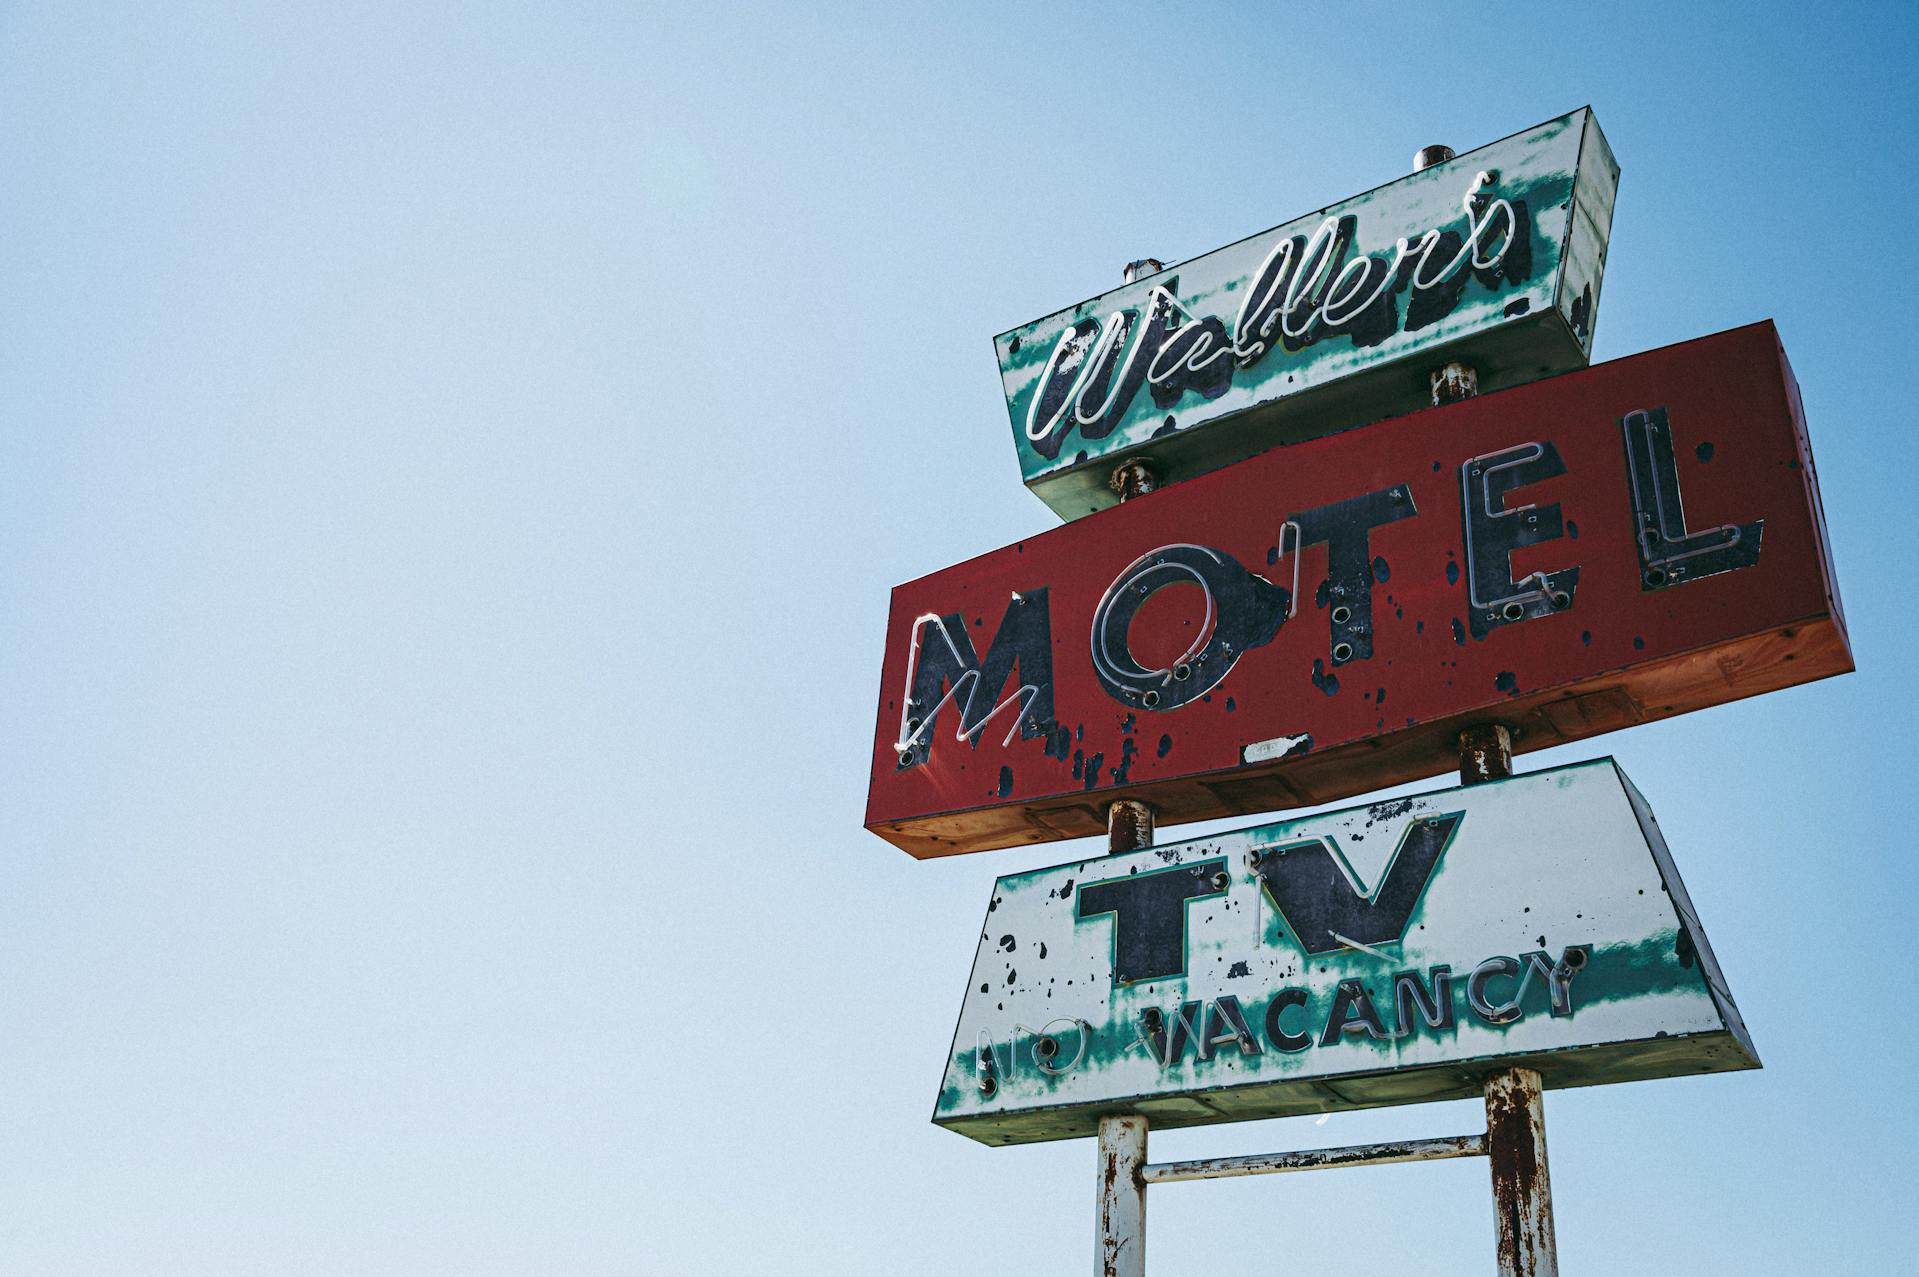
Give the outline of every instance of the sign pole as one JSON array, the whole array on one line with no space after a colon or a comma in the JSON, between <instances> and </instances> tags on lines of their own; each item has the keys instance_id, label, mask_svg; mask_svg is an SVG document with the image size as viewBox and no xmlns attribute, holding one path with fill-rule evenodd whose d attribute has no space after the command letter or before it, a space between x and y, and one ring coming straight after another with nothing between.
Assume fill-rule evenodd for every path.
<instances>
[{"instance_id":1,"label":"sign pole","mask_svg":"<svg viewBox=\"0 0 1919 1277\"><path fill-rule=\"evenodd\" d=\"M1112 1114L1100 1117L1098 1129L1098 1252L1096 1272L1100 1277L1145 1277L1145 1234L1148 1121L1143 1115ZM1109 854L1151 848L1154 837L1154 808L1143 802L1121 799L1110 804L1107 811Z\"/></svg>"},{"instance_id":2,"label":"sign pole","mask_svg":"<svg viewBox=\"0 0 1919 1277\"><path fill-rule=\"evenodd\" d=\"M1143 1173L1147 1158L1148 1122L1144 1116L1117 1114L1100 1118L1098 1142L1099 1172L1099 1244L1097 1273L1102 1277L1144 1277L1146 1186Z\"/></svg>"},{"instance_id":3,"label":"sign pole","mask_svg":"<svg viewBox=\"0 0 1919 1277\"><path fill-rule=\"evenodd\" d=\"M1542 1080L1537 1070L1514 1066L1488 1077L1485 1088L1486 1126L1485 1147L1490 1165L1495 1212L1499 1277L1557 1277L1556 1247L1544 1126ZM1503 725L1488 723L1469 727L1459 734L1461 782L1469 786L1512 776L1512 733Z\"/></svg>"},{"instance_id":4,"label":"sign pole","mask_svg":"<svg viewBox=\"0 0 1919 1277\"><path fill-rule=\"evenodd\" d=\"M1515 1066L1487 1079L1485 1098L1487 1121L1486 1146L1490 1164L1495 1207L1499 1277L1557 1277L1556 1248L1544 1126L1542 1082L1537 1070Z\"/></svg>"}]
</instances>

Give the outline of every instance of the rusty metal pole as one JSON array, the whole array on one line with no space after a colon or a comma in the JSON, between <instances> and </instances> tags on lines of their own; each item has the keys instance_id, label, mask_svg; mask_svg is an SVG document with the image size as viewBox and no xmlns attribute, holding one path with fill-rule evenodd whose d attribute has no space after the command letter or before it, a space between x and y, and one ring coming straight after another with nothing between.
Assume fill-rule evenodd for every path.
<instances>
[{"instance_id":1,"label":"rusty metal pole","mask_svg":"<svg viewBox=\"0 0 1919 1277\"><path fill-rule=\"evenodd\" d=\"M1489 1161L1495 1212L1498 1273L1503 1277L1557 1277L1556 1248L1544 1126L1542 1078L1535 1069L1514 1066L1488 1077L1484 1090L1487 1125L1485 1148ZM1484 722L1459 732L1460 780L1468 786L1512 776L1511 733L1504 725Z\"/></svg>"},{"instance_id":2,"label":"rusty metal pole","mask_svg":"<svg viewBox=\"0 0 1919 1277\"><path fill-rule=\"evenodd\" d=\"M1155 827L1155 813L1153 807L1141 801L1124 799L1111 802L1107 810L1109 853L1142 850L1153 846Z\"/></svg>"},{"instance_id":3,"label":"rusty metal pole","mask_svg":"<svg viewBox=\"0 0 1919 1277\"><path fill-rule=\"evenodd\" d=\"M1095 1272L1101 1277L1144 1277L1146 1182L1143 1174L1147 1159L1148 1125L1146 1117L1130 1114L1114 1114L1101 1117L1098 1129L1098 1258ZM1154 838L1154 808L1138 800L1115 800L1107 808L1109 854L1151 848Z\"/></svg>"},{"instance_id":4,"label":"rusty metal pole","mask_svg":"<svg viewBox=\"0 0 1919 1277\"><path fill-rule=\"evenodd\" d=\"M1098 1277L1144 1277L1146 1186L1142 1173L1147 1161L1148 1119L1131 1114L1103 1116L1099 1123L1099 1230Z\"/></svg>"},{"instance_id":5,"label":"rusty metal pole","mask_svg":"<svg viewBox=\"0 0 1919 1277\"><path fill-rule=\"evenodd\" d=\"M1536 1070L1517 1066L1493 1075L1486 1083L1487 1145L1495 1209L1499 1277L1557 1277L1556 1247L1544 1125L1542 1079Z\"/></svg>"},{"instance_id":6,"label":"rusty metal pole","mask_svg":"<svg viewBox=\"0 0 1919 1277\"><path fill-rule=\"evenodd\" d=\"M1458 736L1461 784L1468 785L1507 778L1512 775L1512 737L1509 729L1499 724L1487 723L1472 726L1461 731Z\"/></svg>"}]
</instances>

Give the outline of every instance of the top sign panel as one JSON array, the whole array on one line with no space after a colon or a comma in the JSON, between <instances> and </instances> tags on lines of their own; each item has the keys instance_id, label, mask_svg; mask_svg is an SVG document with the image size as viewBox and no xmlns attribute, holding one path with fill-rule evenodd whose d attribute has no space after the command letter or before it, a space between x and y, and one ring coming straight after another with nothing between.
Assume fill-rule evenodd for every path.
<instances>
[{"instance_id":1,"label":"top sign panel","mask_svg":"<svg viewBox=\"0 0 1919 1277\"><path fill-rule=\"evenodd\" d=\"M1119 461L1145 458L1166 483L1214 470L1274 444L1310 438L1416 410L1430 402L1430 371L1453 359L1475 367L1482 393L1582 367L1587 364L1619 171L1590 110L1585 108L1002 334L995 342L1024 483L1069 521L1115 503L1106 481Z\"/></svg>"}]
</instances>

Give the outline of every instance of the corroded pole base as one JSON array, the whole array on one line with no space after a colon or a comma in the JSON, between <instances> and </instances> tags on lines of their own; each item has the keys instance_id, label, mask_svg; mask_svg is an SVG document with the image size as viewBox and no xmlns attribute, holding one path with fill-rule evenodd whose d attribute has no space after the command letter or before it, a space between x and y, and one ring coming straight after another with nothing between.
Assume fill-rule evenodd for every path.
<instances>
[{"instance_id":1,"label":"corroded pole base","mask_svg":"<svg viewBox=\"0 0 1919 1277\"><path fill-rule=\"evenodd\" d=\"M1103 1277L1144 1277L1146 1185L1143 1175L1147 1154L1148 1119L1135 1115L1112 1115L1100 1118L1098 1138L1099 1170L1099 1266L1095 1271Z\"/></svg>"},{"instance_id":2,"label":"corroded pole base","mask_svg":"<svg viewBox=\"0 0 1919 1277\"><path fill-rule=\"evenodd\" d=\"M1498 1271L1501 1277L1557 1277L1556 1248L1543 1116L1543 1089L1538 1071L1517 1066L1489 1077L1484 1091L1487 1120L1486 1149L1490 1164L1496 1222Z\"/></svg>"}]
</instances>

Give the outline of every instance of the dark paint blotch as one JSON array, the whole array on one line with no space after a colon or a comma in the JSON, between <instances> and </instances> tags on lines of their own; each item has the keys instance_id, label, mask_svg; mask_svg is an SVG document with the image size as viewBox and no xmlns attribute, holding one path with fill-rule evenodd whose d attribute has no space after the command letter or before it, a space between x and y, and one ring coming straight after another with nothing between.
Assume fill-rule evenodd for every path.
<instances>
[{"instance_id":1,"label":"dark paint blotch","mask_svg":"<svg viewBox=\"0 0 1919 1277\"><path fill-rule=\"evenodd\" d=\"M1323 660L1314 659L1311 678L1313 683L1325 695L1330 697L1338 692L1340 684L1336 674L1330 674L1325 672Z\"/></svg>"}]
</instances>

